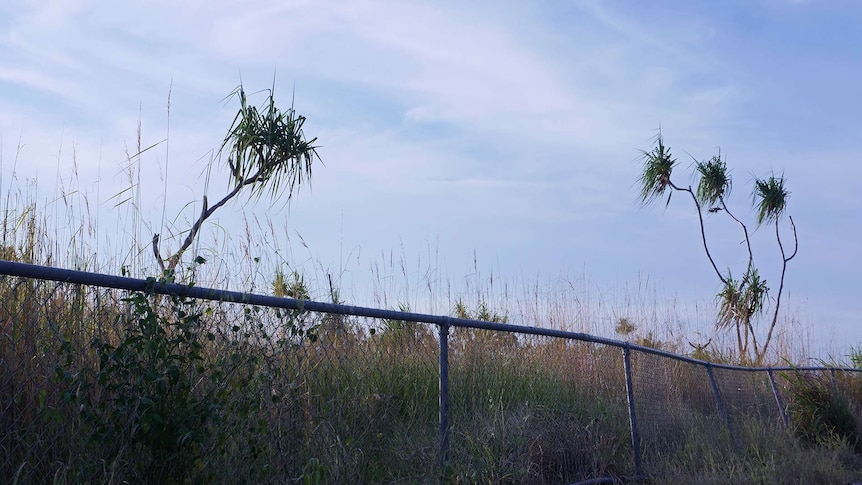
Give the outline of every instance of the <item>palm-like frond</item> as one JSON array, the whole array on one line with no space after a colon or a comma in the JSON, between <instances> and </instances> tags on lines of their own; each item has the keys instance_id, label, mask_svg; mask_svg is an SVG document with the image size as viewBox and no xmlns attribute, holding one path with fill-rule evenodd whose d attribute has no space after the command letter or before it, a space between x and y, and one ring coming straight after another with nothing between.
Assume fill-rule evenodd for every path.
<instances>
[{"instance_id":1,"label":"palm-like frond","mask_svg":"<svg viewBox=\"0 0 862 485\"><path fill-rule=\"evenodd\" d=\"M743 280L744 290L742 294L742 298L739 302L739 313L745 319L745 323L750 322L751 318L764 310L769 291L766 280L761 278L756 268L750 267Z\"/></svg>"},{"instance_id":2,"label":"palm-like frond","mask_svg":"<svg viewBox=\"0 0 862 485\"><path fill-rule=\"evenodd\" d=\"M640 195L642 205L646 205L663 195L670 183L670 177L673 169L676 164L676 160L671 155L670 148L665 146L660 132L656 139L656 147L650 151L642 151L642 157L644 164L643 171L639 180L641 188ZM668 204L670 199L669 195Z\"/></svg>"},{"instance_id":3,"label":"palm-like frond","mask_svg":"<svg viewBox=\"0 0 862 485\"><path fill-rule=\"evenodd\" d=\"M266 101L260 108L250 105L242 84L228 97L238 96L241 106L222 145L220 153L228 150L228 164L231 174L231 180L234 185L253 185L252 193L260 197L267 189L275 200L285 194L290 198L297 187L310 180L312 162L317 157L315 139L305 140L302 129L306 118L296 114L292 107L284 112L276 107L272 90L268 90Z\"/></svg>"},{"instance_id":4,"label":"palm-like frond","mask_svg":"<svg viewBox=\"0 0 862 485\"><path fill-rule=\"evenodd\" d=\"M753 195L753 203L758 212L757 220L759 224L772 222L779 219L786 209L787 201L789 197L789 193L784 186L784 176L778 177L773 175L766 179L756 179Z\"/></svg>"},{"instance_id":5,"label":"palm-like frond","mask_svg":"<svg viewBox=\"0 0 862 485\"><path fill-rule=\"evenodd\" d=\"M752 317L759 314L764 310L769 291L766 280L761 278L756 268L750 267L741 281L734 280L729 271L723 287L716 297L719 304L717 323L717 328L726 328L736 323L747 325L751 322Z\"/></svg>"},{"instance_id":6,"label":"palm-like frond","mask_svg":"<svg viewBox=\"0 0 862 485\"><path fill-rule=\"evenodd\" d=\"M702 205L713 205L731 192L732 183L725 163L718 154L707 162L696 162L696 169L700 176L700 180L697 189L697 197Z\"/></svg>"},{"instance_id":7,"label":"palm-like frond","mask_svg":"<svg viewBox=\"0 0 862 485\"><path fill-rule=\"evenodd\" d=\"M737 319L739 304L741 299L740 282L734 280L729 270L722 289L716 296L719 304L716 327L719 328L726 328L731 326Z\"/></svg>"}]
</instances>

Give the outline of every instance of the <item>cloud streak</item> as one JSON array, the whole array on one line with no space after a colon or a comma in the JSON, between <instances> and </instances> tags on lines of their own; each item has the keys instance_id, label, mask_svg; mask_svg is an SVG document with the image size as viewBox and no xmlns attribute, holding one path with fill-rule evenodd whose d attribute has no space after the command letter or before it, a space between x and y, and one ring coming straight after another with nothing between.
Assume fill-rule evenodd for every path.
<instances>
[{"instance_id":1,"label":"cloud streak","mask_svg":"<svg viewBox=\"0 0 862 485\"><path fill-rule=\"evenodd\" d=\"M57 139L77 146L76 156L91 178L103 181L101 202L128 186L120 167L128 150L134 152L140 122L143 146L169 139L142 157L141 191L163 194L166 173L172 193L147 197L141 202L157 221L165 203L170 218L190 217L184 202L202 197L205 164L221 140L237 106L222 98L241 81L250 91L275 86L278 100L287 104L295 87L297 111L308 116L307 134L319 137L324 165L316 173L312 192L301 194L285 214L272 209L265 212L300 232L323 260L341 257L332 231L372 255L401 244L414 248L435 239L451 263L479 249L511 275L527 270L551 274L565 264L589 266L612 282L648 273L664 286L709 300L715 288L703 260L691 208L678 196L667 210L638 210L632 185L640 168L637 148L648 148L659 125L686 171L692 158L707 159L720 148L734 170L742 214L749 207L741 186L772 169L788 174L802 246L787 283L806 281L806 298L815 305L840 303L841 327L862 341L849 316L862 311L846 281L862 270L859 259L820 253L852 251L855 215L862 211L856 165L861 106L854 90L862 79L862 63L846 49L859 37L845 26L862 19L859 7L840 12L811 2L738 2L721 9L671 0L645 10L602 2L438 2L234 1L182 2L37 2L0 6L0 83L4 105L0 120L6 155L24 120L25 168L46 176L57 172ZM735 238L719 225L710 227L718 242ZM833 39L814 35L831 25L845 37ZM840 273L837 284L824 280L824 268ZM225 187L219 178L208 187L211 197ZM236 205L235 210L266 211L256 204ZM800 17L810 20L798 29L791 28ZM218 223L232 228L228 215Z\"/></svg>"}]
</instances>

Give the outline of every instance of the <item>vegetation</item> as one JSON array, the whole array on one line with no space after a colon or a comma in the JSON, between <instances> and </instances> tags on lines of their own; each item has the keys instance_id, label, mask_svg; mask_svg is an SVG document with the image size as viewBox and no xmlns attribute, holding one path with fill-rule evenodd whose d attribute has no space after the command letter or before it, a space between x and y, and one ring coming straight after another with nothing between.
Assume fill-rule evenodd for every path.
<instances>
[{"instance_id":1,"label":"vegetation","mask_svg":"<svg viewBox=\"0 0 862 485\"><path fill-rule=\"evenodd\" d=\"M338 322L319 315L169 298L7 278L0 282L2 329L0 379L3 399L0 474L19 483L141 481L177 482L338 483L357 479L370 483L437 482L438 440L438 348L432 327L409 322L371 321L350 317ZM445 475L447 482L561 483L603 476L634 476L621 351L612 347L525 335L503 342L456 330L450 343L451 448ZM778 427L777 410L761 373L758 388L739 376L718 376L722 392L736 400L727 402L737 441L730 443L702 368L640 353L632 353L633 376L646 473L662 483L692 476L705 483L725 483L723 476L746 482L748 477L807 477L815 482L848 482L862 472L853 435L844 434L833 424L802 434L804 423L846 423L791 412L791 430ZM845 375L836 382L844 408L858 414L862 385L859 376ZM790 411L814 399L795 390L792 372L778 381ZM500 316L495 310L461 304L461 310ZM847 416L825 407L821 415Z\"/></svg>"},{"instance_id":2,"label":"vegetation","mask_svg":"<svg viewBox=\"0 0 862 485\"><path fill-rule=\"evenodd\" d=\"M705 253L722 285L722 289L718 294L717 329L733 328L736 334L738 354L741 360L761 364L766 356L773 339L773 333L777 325L788 262L795 257L798 247L796 228L793 219L789 217L794 243L793 250L788 254L785 250L779 230L779 223L786 211L789 194L785 187L784 177L772 175L764 179L755 178L752 198L757 214L757 225L774 224L775 236L782 261L779 283L772 315L765 338L760 346L753 321L766 310L769 291L766 280L762 278L754 262L750 236L747 226L731 212L726 202L732 188L732 180L725 161L720 153L707 161L693 161L698 179L697 187L677 185L671 179L677 162L660 133L656 136L656 146L650 151L642 151L643 169L640 178L640 200L645 206L667 195L666 205L669 205L673 192L684 192L690 196L697 213ZM704 211L713 214L722 212L739 226L744 238L748 258L740 279L735 279L729 269L724 274L719 268L710 251L707 241L704 219Z\"/></svg>"},{"instance_id":3,"label":"vegetation","mask_svg":"<svg viewBox=\"0 0 862 485\"><path fill-rule=\"evenodd\" d=\"M795 425L795 432L804 442L815 445L827 445L833 442L846 443L857 451L862 451L862 429L858 418L854 413L853 407L844 395L842 395L826 376L802 372L792 372L784 375L788 383L788 390L792 398L789 412Z\"/></svg>"},{"instance_id":4,"label":"vegetation","mask_svg":"<svg viewBox=\"0 0 862 485\"><path fill-rule=\"evenodd\" d=\"M0 477L11 483L438 483L441 478L447 483L568 483L591 478L635 476L621 349L574 340L456 328L449 339L450 449L445 469L438 469L439 350L436 327L412 322L282 311L226 302L214 302L0 276ZM791 412L791 429L779 427L778 408L762 374L716 372L735 435L730 440L702 367L632 351L632 375L646 475L658 483L796 482L807 483L846 483L862 477L857 438L845 416L861 412L862 377L841 373L828 393L807 393L790 372L778 382L789 409L815 409L809 414ZM248 119L302 119L277 112L268 100L263 109L251 110L240 92L242 111L228 137L231 194L221 205L240 192L290 194L308 179L310 158L268 158L266 144L240 156L234 148L248 139L234 129ZM7 191L0 250L3 259L42 264L59 262L57 247L36 202L9 198ZM477 289L475 300L460 296L449 303L450 316L509 324L510 309L497 304L490 291ZM275 268L265 280L272 294L305 300L315 297L309 278L296 268ZM681 345L631 316L612 319L618 333L652 347L679 351ZM192 244L183 241L151 283L170 280ZM200 237L202 226L217 205L200 212L184 241ZM341 290L327 273L325 294L334 302L342 302ZM260 260L247 252L240 271L258 271ZM544 320L571 321L562 310ZM194 265L217 264L193 253ZM283 152L312 154L310 141L306 149ZM302 178L291 179L291 170L302 170ZM805 422L827 424L806 429Z\"/></svg>"}]
</instances>

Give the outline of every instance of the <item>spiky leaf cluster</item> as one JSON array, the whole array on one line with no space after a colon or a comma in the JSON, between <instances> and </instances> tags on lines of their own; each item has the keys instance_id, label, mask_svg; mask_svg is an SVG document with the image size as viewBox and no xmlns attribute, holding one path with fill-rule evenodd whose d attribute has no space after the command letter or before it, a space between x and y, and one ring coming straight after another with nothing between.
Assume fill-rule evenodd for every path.
<instances>
[{"instance_id":1,"label":"spiky leaf cluster","mask_svg":"<svg viewBox=\"0 0 862 485\"><path fill-rule=\"evenodd\" d=\"M709 161L696 163L696 169L700 177L696 194L700 203L704 205L714 205L730 193L732 187L732 183L725 163L719 155L712 158Z\"/></svg>"},{"instance_id":2,"label":"spiky leaf cluster","mask_svg":"<svg viewBox=\"0 0 862 485\"><path fill-rule=\"evenodd\" d=\"M652 150L648 152L642 152L642 158L644 163L644 167L639 181L641 188L640 196L642 205L645 205L662 196L671 184L670 177L676 162L671 153L670 148L664 145L662 137L660 133L656 138L656 147ZM670 199L670 194L668 197L668 204Z\"/></svg>"},{"instance_id":3,"label":"spiky leaf cluster","mask_svg":"<svg viewBox=\"0 0 862 485\"><path fill-rule=\"evenodd\" d=\"M241 104L241 108L234 119L221 148L222 153L228 148L228 165L230 169L232 182L236 185L253 185L252 194L260 197L267 189L275 200L285 194L290 198L297 187L310 178L312 161L317 155L314 143L317 139L305 140L302 129L306 117L296 114L293 108L283 111L276 107L272 90L268 90L266 102L259 108L248 103L247 96L241 85L228 97L237 96Z\"/></svg>"},{"instance_id":4,"label":"spiky leaf cluster","mask_svg":"<svg viewBox=\"0 0 862 485\"><path fill-rule=\"evenodd\" d=\"M766 179L756 179L753 194L753 202L758 214L757 218L758 224L774 222L778 220L785 211L789 194L784 185L785 180L783 176L777 177L773 175Z\"/></svg>"},{"instance_id":5,"label":"spiky leaf cluster","mask_svg":"<svg viewBox=\"0 0 862 485\"><path fill-rule=\"evenodd\" d=\"M769 291L766 280L761 278L756 268L750 267L741 281L734 280L729 271L723 289L717 296L719 307L717 325L720 328L730 327L733 323L740 323L747 326L753 317L759 314L764 310Z\"/></svg>"}]
</instances>

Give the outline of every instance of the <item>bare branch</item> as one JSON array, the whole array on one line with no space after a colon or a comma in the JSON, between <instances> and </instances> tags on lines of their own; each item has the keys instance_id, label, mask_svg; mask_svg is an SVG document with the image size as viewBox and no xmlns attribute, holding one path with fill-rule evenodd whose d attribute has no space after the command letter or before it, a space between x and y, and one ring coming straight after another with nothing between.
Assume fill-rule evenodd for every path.
<instances>
[{"instance_id":1,"label":"bare branch","mask_svg":"<svg viewBox=\"0 0 862 485\"><path fill-rule=\"evenodd\" d=\"M794 249L792 254L787 258L780 237L778 220L775 218L775 232L783 262L778 293L776 297L776 301L773 316L765 342L762 350L757 356L757 364L762 363L772 338L774 329L777 324L787 265L788 262L796 256L798 248L798 238L795 224L791 216L789 218L794 238Z\"/></svg>"},{"instance_id":2,"label":"bare branch","mask_svg":"<svg viewBox=\"0 0 862 485\"><path fill-rule=\"evenodd\" d=\"M740 225L743 231L746 245L749 257L747 268L751 268L753 264L753 253L751 247L749 235L746 225L737 218L728 208L723 197L719 199L722 209L736 222Z\"/></svg>"},{"instance_id":3,"label":"bare branch","mask_svg":"<svg viewBox=\"0 0 862 485\"><path fill-rule=\"evenodd\" d=\"M703 246L708 259L710 262L716 274L722 283L726 285L727 281L718 268L709 250L709 249L705 234L705 227L703 219L702 208L694 192L690 186L687 188L682 188L678 187L669 181L668 183L673 189L689 193L696 207L699 220Z\"/></svg>"}]
</instances>

